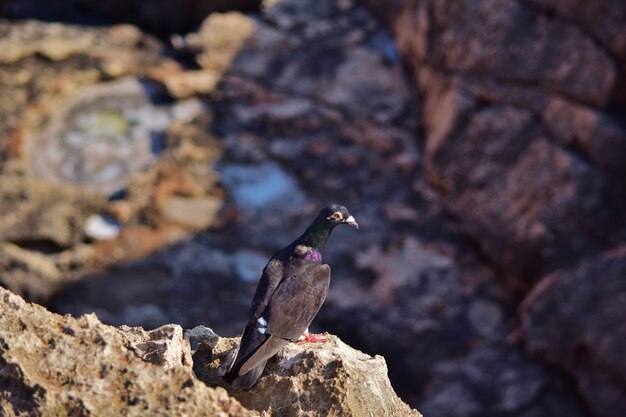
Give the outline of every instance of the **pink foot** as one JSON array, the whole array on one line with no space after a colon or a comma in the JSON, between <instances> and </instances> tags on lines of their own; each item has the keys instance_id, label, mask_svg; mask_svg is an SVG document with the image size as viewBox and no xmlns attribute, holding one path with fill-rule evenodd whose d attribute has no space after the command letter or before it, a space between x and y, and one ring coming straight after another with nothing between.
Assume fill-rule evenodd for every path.
<instances>
[{"instance_id":1,"label":"pink foot","mask_svg":"<svg viewBox=\"0 0 626 417\"><path fill-rule=\"evenodd\" d=\"M307 328L307 331L299 338L297 344L302 345L306 343L324 343L328 342L328 338L326 337L322 334L315 334L309 333Z\"/></svg>"}]
</instances>

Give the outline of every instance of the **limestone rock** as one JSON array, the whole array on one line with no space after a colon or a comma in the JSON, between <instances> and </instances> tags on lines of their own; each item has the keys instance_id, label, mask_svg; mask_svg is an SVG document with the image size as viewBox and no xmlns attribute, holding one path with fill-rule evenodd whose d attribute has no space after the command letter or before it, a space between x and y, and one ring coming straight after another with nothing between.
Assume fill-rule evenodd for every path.
<instances>
[{"instance_id":1,"label":"limestone rock","mask_svg":"<svg viewBox=\"0 0 626 417\"><path fill-rule=\"evenodd\" d=\"M181 326L170 324L159 327L151 331L147 331L140 327L130 327L123 325L118 327L127 341L127 346L146 362L150 362L168 368L173 368L182 366L191 368L192 362L190 346L187 340L183 339L183 332Z\"/></svg>"},{"instance_id":2,"label":"limestone rock","mask_svg":"<svg viewBox=\"0 0 626 417\"><path fill-rule=\"evenodd\" d=\"M380 356L373 357L351 348L335 336L330 335L328 343L309 344L305 345L289 344L274 359L270 360L262 377L253 388L245 391L225 385L229 393L249 409L258 411L265 416L301 417L318 415L319 410L323 410L324 415L331 415L341 417L356 416L421 417L419 412L410 408L397 397L388 379L385 360ZM221 377L226 371L235 353L239 339L220 339L212 347L201 344L194 355L194 369L199 378L210 384L223 384Z\"/></svg>"},{"instance_id":3,"label":"limestone rock","mask_svg":"<svg viewBox=\"0 0 626 417\"><path fill-rule=\"evenodd\" d=\"M79 242L83 235L83 225L88 215L104 206L104 199L92 193L65 187L51 185L45 181L31 178L20 175L7 175L2 176L2 185L0 189L0 240L27 244L31 242L48 242L61 248L72 246Z\"/></svg>"},{"instance_id":4,"label":"limestone rock","mask_svg":"<svg viewBox=\"0 0 626 417\"><path fill-rule=\"evenodd\" d=\"M0 408L9 415L70 415L85 416L114 415L197 416L318 416L331 414L336 416L355 417L374 415L420 417L418 411L412 410L395 395L388 378L386 364L382 357L372 357L351 348L332 335L329 343L312 346L290 345L268 366L265 377L250 391L226 391L222 388L206 386L192 374L189 342L178 325L167 325L151 331L123 326L119 328L103 325L93 313L77 319L48 312L42 307L28 303L10 292L0 288ZM219 338L205 327L188 333L201 342L194 358L194 369L203 380L213 386L219 382L236 348L236 340Z\"/></svg>"},{"instance_id":5,"label":"limestone rock","mask_svg":"<svg viewBox=\"0 0 626 417\"><path fill-rule=\"evenodd\" d=\"M584 261L576 267L556 272L544 278L524 301L521 310L526 348L534 355L566 371L575 377L580 391L590 408L596 415L617 416L621 415L626 406L626 360L623 354L623 342L626 338L626 279L626 245L623 244L596 257Z\"/></svg>"},{"instance_id":6,"label":"limestone rock","mask_svg":"<svg viewBox=\"0 0 626 417\"><path fill-rule=\"evenodd\" d=\"M95 315L87 315L76 319L70 316L60 316L49 312L39 306L27 303L22 299L6 290L0 288L0 408L9 415L23 416L32 415L70 415L83 416L118 415L141 416L145 415L166 416L194 415L199 416L253 416L258 414L247 410L220 388L210 388L195 379L190 369L181 363L164 366L151 363L152 357L139 357L128 345L128 337L137 338L137 332L131 331L129 336L125 336L124 331L101 324ZM173 326L172 339L184 344L181 327ZM148 339L161 337L161 330L147 333Z\"/></svg>"},{"instance_id":7,"label":"limestone rock","mask_svg":"<svg viewBox=\"0 0 626 417\"><path fill-rule=\"evenodd\" d=\"M63 274L53 260L41 253L24 249L16 245L9 243L2 243L0 246L0 270L3 271L0 277L0 284L4 287L8 288L19 294L23 294L34 300L43 301L48 299L54 291L57 291L63 281Z\"/></svg>"}]
</instances>

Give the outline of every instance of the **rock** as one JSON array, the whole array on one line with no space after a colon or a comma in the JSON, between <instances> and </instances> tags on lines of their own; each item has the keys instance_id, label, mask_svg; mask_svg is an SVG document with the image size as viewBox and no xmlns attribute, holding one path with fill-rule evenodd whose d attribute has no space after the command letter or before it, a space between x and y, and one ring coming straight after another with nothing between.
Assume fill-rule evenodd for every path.
<instances>
[{"instance_id":1,"label":"rock","mask_svg":"<svg viewBox=\"0 0 626 417\"><path fill-rule=\"evenodd\" d=\"M191 229L200 230L207 228L213 223L219 210L222 206L222 199L212 196L200 197L196 198L190 197L183 197L174 195L170 195L161 201L160 211L164 218L171 221Z\"/></svg>"},{"instance_id":2,"label":"rock","mask_svg":"<svg viewBox=\"0 0 626 417\"><path fill-rule=\"evenodd\" d=\"M0 270L3 271L0 277L0 284L4 287L9 289L19 294L23 294L31 299L41 302L47 301L53 293L59 289L63 280L63 276L62 272L52 259L44 254L24 249L10 243L2 243L0 246Z\"/></svg>"},{"instance_id":3,"label":"rock","mask_svg":"<svg viewBox=\"0 0 626 417\"><path fill-rule=\"evenodd\" d=\"M83 238L83 225L90 214L104 207L104 199L96 194L67 187L56 186L45 181L31 178L22 175L9 173L1 177L2 185L0 189L0 240L15 242L26 247L39 244L48 245L53 252L76 244Z\"/></svg>"},{"instance_id":4,"label":"rock","mask_svg":"<svg viewBox=\"0 0 626 417\"><path fill-rule=\"evenodd\" d=\"M368 352L377 352L385 357L390 367L390 376L399 395L420 404L417 399L431 383L434 370L441 362L455 361L470 354L475 345L487 340L501 340L506 337L512 312L508 306L511 302L505 288L495 285L493 274L479 265L475 259L460 255L455 247L437 247L425 242L419 242L410 236L389 243L385 249L375 248L360 253L371 252L369 257L362 260L358 275L368 280L335 280L326 301L314 323L322 329L331 328L353 344ZM359 317L359 325L355 326L353 317ZM477 307L475 300L484 300Z\"/></svg>"},{"instance_id":5,"label":"rock","mask_svg":"<svg viewBox=\"0 0 626 417\"><path fill-rule=\"evenodd\" d=\"M565 99L555 98L549 102L542 115L544 122L552 135L563 146L578 149L582 152L592 161L600 167L616 175L616 179L623 181L626 169L623 163L623 157L626 153L626 129L615 119L595 109L573 103Z\"/></svg>"},{"instance_id":6,"label":"rock","mask_svg":"<svg viewBox=\"0 0 626 417\"><path fill-rule=\"evenodd\" d=\"M618 28L625 17L622 6L611 7L600 1L585 4L575 1L534 1L529 3L515 0L451 1L396 1L385 4L363 0L365 4L386 20L393 31L400 53L412 67L424 99L423 123L427 134L424 165L429 180L440 192L441 202L461 223L463 233L469 236L492 262L523 285L575 260L583 253L591 253L615 244L626 232L613 224L623 224L622 164L626 134L619 120L623 117L622 89L614 87L623 84L625 71L619 51L623 36ZM534 200L525 202L519 191L554 189L558 195L546 199L533 191ZM529 152L554 156L533 163ZM598 243L597 235L607 237ZM608 26L598 24L604 18ZM557 210L564 214L552 216Z\"/></svg>"},{"instance_id":7,"label":"rock","mask_svg":"<svg viewBox=\"0 0 626 417\"><path fill-rule=\"evenodd\" d=\"M500 344L485 344L477 348L461 360L441 363L435 367L433 380L426 390L422 407L426 415L449 416L480 416L486 413L490 415L525 416L540 416L558 414L580 417L585 417L589 415L563 377L554 375L544 366L527 358L519 348Z\"/></svg>"},{"instance_id":8,"label":"rock","mask_svg":"<svg viewBox=\"0 0 626 417\"><path fill-rule=\"evenodd\" d=\"M537 13L524 3L513 0L489 0L477 2L461 1L419 3L409 0L404 2L394 21L400 51L413 62L427 63L445 71L473 74L486 74L503 82L518 83L534 82L540 88L549 90L554 89L565 95L599 106L607 103L618 76L611 58L578 28L555 19L549 19Z\"/></svg>"},{"instance_id":9,"label":"rock","mask_svg":"<svg viewBox=\"0 0 626 417\"><path fill-rule=\"evenodd\" d=\"M558 271L544 278L525 299L521 309L524 338L527 350L537 357L566 371L575 378L580 392L587 402L588 406L596 415L619 416L626 405L626 362L623 355L623 341L626 337L626 325L624 321L626 314L626 245L622 244L597 256L582 261L578 266Z\"/></svg>"},{"instance_id":10,"label":"rock","mask_svg":"<svg viewBox=\"0 0 626 417\"><path fill-rule=\"evenodd\" d=\"M197 326L192 329L185 331L185 338L188 339L192 349L194 351L198 349L200 343L204 344L212 349L219 343L220 337L211 329L205 326Z\"/></svg>"},{"instance_id":11,"label":"rock","mask_svg":"<svg viewBox=\"0 0 626 417\"><path fill-rule=\"evenodd\" d=\"M446 161L441 164L447 168L442 177L450 179L450 191L446 199L448 210L459 216L462 228L469 236L475 236L482 251L514 278L530 280L569 262L584 253L596 251L613 240L611 222L620 217L617 203L611 195L611 184L604 173L575 155L560 148L542 138L527 114L518 118L504 111L494 109L476 113L471 119L469 128L461 137L460 142L451 141L438 150L438 156ZM605 234L606 238L599 240L594 237ZM520 115L519 111L513 110L513 114ZM472 154L472 149L477 151L478 155Z\"/></svg>"},{"instance_id":12,"label":"rock","mask_svg":"<svg viewBox=\"0 0 626 417\"><path fill-rule=\"evenodd\" d=\"M136 79L124 79L87 87L66 100L45 125L25 132L25 155L31 169L37 176L62 183L68 183L85 186L92 190L109 195L125 188L133 174L146 170L156 162L158 155L163 149L165 132L173 120L169 107L153 103L158 95L158 90Z\"/></svg>"},{"instance_id":13,"label":"rock","mask_svg":"<svg viewBox=\"0 0 626 417\"><path fill-rule=\"evenodd\" d=\"M564 20L572 21L584 31L591 34L596 42L619 59L622 69L626 66L626 35L622 29L626 23L626 7L624 3L618 0L609 0L588 2L580 0L532 0L531 2L547 15L553 14ZM626 99L623 92L615 91L621 95L620 100Z\"/></svg>"},{"instance_id":14,"label":"rock","mask_svg":"<svg viewBox=\"0 0 626 417\"><path fill-rule=\"evenodd\" d=\"M248 408L264 414L295 417L317 415L317 410L323 410L324 416L328 413L338 416L363 416L374 415L397 416L422 416L419 412L410 408L397 397L388 379L385 361L381 356L372 357L348 346L335 336L329 335L329 343L304 345L290 344L281 351L275 359L270 360L262 377L251 390L242 390L226 385L230 394ZM205 363L201 366L195 365L194 369L199 378L210 384L222 384L221 377L226 371L232 360L239 339L221 339L211 348L201 345L194 355L194 363Z\"/></svg>"},{"instance_id":15,"label":"rock","mask_svg":"<svg viewBox=\"0 0 626 417\"><path fill-rule=\"evenodd\" d=\"M378 304L389 306L395 301L398 291L420 275L432 271L449 270L453 265L451 259L421 244L415 239L410 237L403 241L401 247L392 249L388 253L384 253L379 247L372 247L367 251L359 253L356 258L356 265L360 268L373 270L377 276L368 291L374 298Z\"/></svg>"},{"instance_id":16,"label":"rock","mask_svg":"<svg viewBox=\"0 0 626 417\"><path fill-rule=\"evenodd\" d=\"M187 340L183 338L183 332L181 327L177 325L169 324L150 331L147 331L140 327L129 327L124 325L119 327L127 342L127 346L139 357L144 361L153 363L166 368L173 368L182 366L192 368L192 360L190 346Z\"/></svg>"},{"instance_id":17,"label":"rock","mask_svg":"<svg viewBox=\"0 0 626 417\"><path fill-rule=\"evenodd\" d=\"M0 406L8 415L75 415L88 416L112 413L131 416L150 415L247 416L259 415L247 410L220 388L210 388L196 380L187 363L180 362L180 351L172 348L188 343L182 339L182 330L176 326L147 333L131 329L121 330L101 324L95 315L86 315L76 319L70 316L61 316L48 312L42 307L30 304L6 290L0 289L0 382L1 389ZM146 354L153 349L170 345L154 355ZM149 351L135 350L143 344L148 347ZM164 366L150 362L155 360ZM158 339L165 336L165 342Z\"/></svg>"},{"instance_id":18,"label":"rock","mask_svg":"<svg viewBox=\"0 0 626 417\"><path fill-rule=\"evenodd\" d=\"M245 44L256 29L255 20L241 13L230 12L228 13L212 13L202 24L198 32L185 38L185 47L198 48L201 52L195 57L198 64L206 70L210 70L220 75L226 73L239 52L244 48Z\"/></svg>"},{"instance_id":19,"label":"rock","mask_svg":"<svg viewBox=\"0 0 626 417\"><path fill-rule=\"evenodd\" d=\"M192 372L189 344L179 325L167 325L151 331L123 326L119 328L104 325L92 314L77 318L53 314L38 306L30 304L0 287L0 386L0 407L10 415L74 415L89 416L110 413L133 416L145 415L250 416L270 415L281 416L308 416L327 415L329 411L338 416L354 417L366 415L421 416L417 411L411 409L396 396L387 377L387 369L383 358L366 355L351 348L332 335L328 344L304 347L291 344L268 367L265 376L252 390L229 392L220 387L209 387L197 380ZM213 350L202 343L207 341L205 330L195 329L189 333L202 341L194 358L194 370L201 370L203 379L213 385L226 368L235 348L235 340L218 338L212 333Z\"/></svg>"}]
</instances>

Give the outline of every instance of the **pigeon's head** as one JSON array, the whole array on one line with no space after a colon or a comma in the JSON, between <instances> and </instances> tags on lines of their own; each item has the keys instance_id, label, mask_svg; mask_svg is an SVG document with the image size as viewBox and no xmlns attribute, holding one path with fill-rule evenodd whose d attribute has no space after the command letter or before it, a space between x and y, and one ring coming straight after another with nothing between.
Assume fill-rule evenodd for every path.
<instances>
[{"instance_id":1,"label":"pigeon's head","mask_svg":"<svg viewBox=\"0 0 626 417\"><path fill-rule=\"evenodd\" d=\"M344 206L336 204L331 204L323 209L318 216L318 220L323 222L329 226L334 227L341 224L347 224L354 227L358 229L358 225L354 218L348 211Z\"/></svg>"}]
</instances>

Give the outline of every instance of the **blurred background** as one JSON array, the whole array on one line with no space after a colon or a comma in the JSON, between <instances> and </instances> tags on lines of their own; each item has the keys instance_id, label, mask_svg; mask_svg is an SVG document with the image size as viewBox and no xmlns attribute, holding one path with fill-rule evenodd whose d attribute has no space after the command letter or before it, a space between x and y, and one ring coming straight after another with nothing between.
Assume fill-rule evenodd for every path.
<instances>
[{"instance_id":1,"label":"blurred background","mask_svg":"<svg viewBox=\"0 0 626 417\"><path fill-rule=\"evenodd\" d=\"M103 322L153 328L168 323L209 326L225 337L241 332L260 272L271 255L297 237L326 203L344 203L359 222L361 230L337 229L326 248L325 259L334 272L330 292L313 329L335 333L354 347L386 358L392 383L402 398L428 416L522 416L619 417L626 406L626 3L621 0L286 0L280 1L0 0L0 285L58 312L78 315L94 311Z\"/></svg>"}]
</instances>

